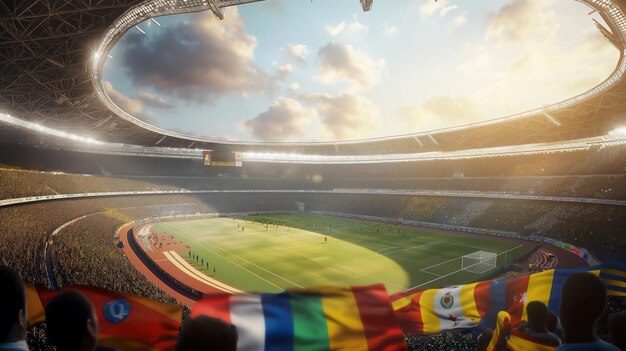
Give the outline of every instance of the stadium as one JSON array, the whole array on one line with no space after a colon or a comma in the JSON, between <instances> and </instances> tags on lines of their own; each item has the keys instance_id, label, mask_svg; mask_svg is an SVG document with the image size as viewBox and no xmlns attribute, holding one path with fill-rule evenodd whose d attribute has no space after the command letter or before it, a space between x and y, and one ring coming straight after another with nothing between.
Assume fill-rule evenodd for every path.
<instances>
[{"instance_id":1,"label":"stadium","mask_svg":"<svg viewBox=\"0 0 626 351\"><path fill-rule=\"evenodd\" d=\"M94 341L84 349L183 350L184 330L205 315L234 325L237 350L406 350L555 350L560 344L589 343L588 350L622 350L626 305L626 1L620 0L577 0L562 4L532 5L535 0L500 1L489 6L442 0L407 0L404 5L365 0L333 4L314 2L296 5L278 0L120 0L102 1L10 0L0 2L0 266L16 273L25 285L21 306L0 306L1 314L21 317L1 323L0 349L26 340L29 350L71 349L64 340L85 330ZM500 47L511 41L527 49L538 39L521 40L519 32L537 29L558 19L563 28L581 27L580 48L563 47L550 68L571 65L572 70L534 85L524 59L497 75L485 67L500 65L480 53L500 49L504 58L514 50ZM96 318L99 327L61 332L53 327L54 302L67 291L80 291L92 303L90 321ZM578 286L581 297L597 280L604 290L598 315L594 315L594 299L585 299L576 318L591 318L589 338L566 319L569 277L591 280ZM425 86L424 104L411 110L429 114L411 128L394 119L408 86ZM424 76L416 80L404 65L412 52L406 40L413 19L422 35L416 39ZM529 326L535 300L558 321L556 329ZM477 66L450 71L446 65L463 66L435 50L464 57L478 49ZM455 88L478 91L471 79L492 89L471 96L482 109L454 97ZM458 114L477 114L434 124L435 101ZM490 27L484 37L466 21L478 13ZM503 30L499 18L512 12L514 33ZM591 54L582 61L567 61L587 45ZM540 98L515 105L514 100L530 91ZM538 334L559 335L559 344L547 344ZM2 270L2 300L9 301L8 283ZM527 10L530 25L521 29L521 9ZM407 15L407 27L386 22ZM570 88L567 80L584 82L584 89ZM591 59L600 50L614 61ZM473 50L467 34L481 37ZM310 18L320 19L319 33L315 33ZM602 80L583 79L584 72L592 72ZM505 44L486 44L500 34ZM489 74L501 80L488 85ZM423 50L433 50L434 61Z\"/></svg>"}]
</instances>

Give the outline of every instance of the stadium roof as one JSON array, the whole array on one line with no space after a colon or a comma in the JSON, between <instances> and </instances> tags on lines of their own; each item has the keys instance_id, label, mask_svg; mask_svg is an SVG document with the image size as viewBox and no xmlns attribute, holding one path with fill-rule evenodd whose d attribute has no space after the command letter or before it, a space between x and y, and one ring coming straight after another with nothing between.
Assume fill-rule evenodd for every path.
<instances>
[{"instance_id":1,"label":"stadium roof","mask_svg":"<svg viewBox=\"0 0 626 351\"><path fill-rule=\"evenodd\" d=\"M103 59L125 32L144 20L162 15L210 10L219 17L223 7L247 3L258 0L161 0L65 1L43 0L21 1L13 0L0 3L0 103L0 112L47 127L102 141L150 146L162 146L195 149L216 149L225 148L251 152L255 151L294 152L310 154L372 154L462 150L522 144L566 141L604 135L626 122L626 85L621 78L625 70L626 28L625 5L623 0L578 0L601 14L609 28L597 24L604 35L620 52L620 58L612 75L603 83L588 92L559 103L512 116L468 125L408 135L354 141L293 143L283 142L236 142L191 136L160 129L130 116L113 104L103 92L102 75ZM12 127L0 126L0 136L4 139L24 142L22 133L18 141ZM361 1L364 10L372 6L371 1Z\"/></svg>"}]
</instances>

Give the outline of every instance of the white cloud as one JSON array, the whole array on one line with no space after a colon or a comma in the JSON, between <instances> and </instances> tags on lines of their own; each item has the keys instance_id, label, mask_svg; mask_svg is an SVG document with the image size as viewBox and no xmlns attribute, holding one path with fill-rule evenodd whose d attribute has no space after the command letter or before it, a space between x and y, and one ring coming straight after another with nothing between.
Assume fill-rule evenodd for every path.
<instances>
[{"instance_id":1,"label":"white cloud","mask_svg":"<svg viewBox=\"0 0 626 351\"><path fill-rule=\"evenodd\" d=\"M352 21L348 24L346 21L342 21L335 25L334 26L330 25L325 26L325 31L333 37L338 36L343 33L349 37L353 39L365 33L369 30L369 26L362 23L358 21L356 15L352 17Z\"/></svg>"},{"instance_id":2,"label":"white cloud","mask_svg":"<svg viewBox=\"0 0 626 351\"><path fill-rule=\"evenodd\" d=\"M300 89L300 85L299 84L294 82L295 83L291 83L289 88L290 88L291 91L295 92L299 90Z\"/></svg>"},{"instance_id":3,"label":"white cloud","mask_svg":"<svg viewBox=\"0 0 626 351\"><path fill-rule=\"evenodd\" d=\"M428 98L420 105L406 104L398 111L398 115L401 119L402 125L410 129L410 131L421 131L463 124L478 120L485 117L478 103L468 98L447 95L445 96L433 96Z\"/></svg>"},{"instance_id":4,"label":"white cloud","mask_svg":"<svg viewBox=\"0 0 626 351\"><path fill-rule=\"evenodd\" d=\"M174 106L163 99L164 98L145 92L139 92L136 97L136 99L151 107L163 109L168 109Z\"/></svg>"},{"instance_id":5,"label":"white cloud","mask_svg":"<svg viewBox=\"0 0 626 351\"><path fill-rule=\"evenodd\" d=\"M346 32L349 36L354 37L365 33L369 30L369 26L363 24L358 21L356 17L355 16L353 20L348 26Z\"/></svg>"},{"instance_id":6,"label":"white cloud","mask_svg":"<svg viewBox=\"0 0 626 351\"><path fill-rule=\"evenodd\" d=\"M325 28L326 32L332 36L336 36L343 32L346 27L346 23L345 21L341 21L341 22L334 26L329 25L325 26Z\"/></svg>"},{"instance_id":7,"label":"white cloud","mask_svg":"<svg viewBox=\"0 0 626 351\"><path fill-rule=\"evenodd\" d=\"M335 96L327 94L315 93L304 94L300 96L300 100L307 103L316 105L319 114L320 122L320 138L323 140L342 140L363 138L372 136L377 130L380 125L380 111L378 106L369 100L348 92L343 92Z\"/></svg>"},{"instance_id":8,"label":"white cloud","mask_svg":"<svg viewBox=\"0 0 626 351\"><path fill-rule=\"evenodd\" d=\"M270 141L300 140L304 137L306 132L305 127L311 123L316 119L317 115L315 110L305 108L298 102L289 98L281 97L274 101L268 109L251 119L244 121L239 124L240 128L249 132L259 140Z\"/></svg>"},{"instance_id":9,"label":"white cloud","mask_svg":"<svg viewBox=\"0 0 626 351\"><path fill-rule=\"evenodd\" d=\"M532 0L514 0L514 1L502 7L498 13L490 19L486 37L489 40L498 40L505 44L514 42L525 41L544 41L555 36L559 28L559 22L557 14L549 8L553 0L534 1Z\"/></svg>"},{"instance_id":10,"label":"white cloud","mask_svg":"<svg viewBox=\"0 0 626 351\"><path fill-rule=\"evenodd\" d=\"M350 45L346 45L330 42L320 49L318 53L318 58L320 65L318 79L324 83L331 84L343 81L347 81L360 88L371 88L375 86L379 80L385 65L384 59L375 61L366 54L355 49Z\"/></svg>"},{"instance_id":11,"label":"white cloud","mask_svg":"<svg viewBox=\"0 0 626 351\"><path fill-rule=\"evenodd\" d=\"M453 27L457 28L462 26L467 23L467 17L464 15L457 15L459 16L455 16L452 21Z\"/></svg>"},{"instance_id":12,"label":"white cloud","mask_svg":"<svg viewBox=\"0 0 626 351\"><path fill-rule=\"evenodd\" d=\"M192 17L192 21L179 23L173 26L165 28L149 37L132 34L127 36L123 43L121 59L132 82L138 86L149 87L160 93L174 94L180 98L200 102L209 102L225 95L255 92L264 92L267 72L260 71L254 65L254 51L257 45L256 38L245 31L245 25L236 8L227 8L224 21L217 20L211 12L201 13Z\"/></svg>"},{"instance_id":13,"label":"white cloud","mask_svg":"<svg viewBox=\"0 0 626 351\"><path fill-rule=\"evenodd\" d=\"M429 17L434 15L438 12L440 16L444 16L454 10L458 9L458 6L454 5L448 5L447 0L441 0L437 1L431 0L424 0L423 4L419 8L420 15L423 17Z\"/></svg>"},{"instance_id":14,"label":"white cloud","mask_svg":"<svg viewBox=\"0 0 626 351\"><path fill-rule=\"evenodd\" d=\"M278 73L281 78L286 78L293 70L293 66L289 64L285 64L278 67Z\"/></svg>"},{"instance_id":15,"label":"white cloud","mask_svg":"<svg viewBox=\"0 0 626 351\"><path fill-rule=\"evenodd\" d=\"M287 45L286 47L286 51L289 56L294 60L299 63L304 64L309 54L309 50L307 45L303 44L296 44L292 45Z\"/></svg>"},{"instance_id":16,"label":"white cloud","mask_svg":"<svg viewBox=\"0 0 626 351\"><path fill-rule=\"evenodd\" d=\"M128 97L114 87L109 81L105 80L102 83L107 94L113 103L123 111L134 117L138 118L142 120L151 120L155 115L151 112L145 112L143 108L144 108L144 104L142 100L137 98L133 99Z\"/></svg>"},{"instance_id":17,"label":"white cloud","mask_svg":"<svg viewBox=\"0 0 626 351\"><path fill-rule=\"evenodd\" d=\"M571 97L584 91L599 83L610 74L611 68L607 63L617 59L617 54L598 31L591 27L586 31L579 30L580 18L588 17L584 12L572 14L559 12L558 2L551 0L540 1L524 0L514 0L503 6L497 13L490 17L484 40L466 45L463 55L466 61L457 66L458 81L464 81L467 86L476 86L470 96L475 101L480 101L483 110L488 111L490 116L500 116L518 112ZM567 47L575 35L578 38L585 37L581 44Z\"/></svg>"},{"instance_id":18,"label":"white cloud","mask_svg":"<svg viewBox=\"0 0 626 351\"><path fill-rule=\"evenodd\" d=\"M389 36L393 36L397 34L399 32L399 28L395 26L387 24L386 23L383 27L384 29L384 33Z\"/></svg>"},{"instance_id":19,"label":"white cloud","mask_svg":"<svg viewBox=\"0 0 626 351\"><path fill-rule=\"evenodd\" d=\"M444 16L450 11L458 9L458 6L456 5L452 5L444 7L443 7L440 12L441 17L442 16Z\"/></svg>"}]
</instances>

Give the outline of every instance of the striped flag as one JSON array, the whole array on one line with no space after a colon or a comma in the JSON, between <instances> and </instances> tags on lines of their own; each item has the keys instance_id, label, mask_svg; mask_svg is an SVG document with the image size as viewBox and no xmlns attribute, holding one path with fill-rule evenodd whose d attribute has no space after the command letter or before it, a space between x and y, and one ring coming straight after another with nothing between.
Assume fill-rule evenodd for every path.
<instances>
[{"instance_id":1,"label":"striped flag","mask_svg":"<svg viewBox=\"0 0 626 351\"><path fill-rule=\"evenodd\" d=\"M177 304L164 304L145 298L133 295L112 292L91 287L66 287L60 291L52 291L40 286L26 284L26 290L28 321L31 326L45 321L45 307L49 301L62 291L74 290L83 293L93 304L98 319L99 329L99 336L98 345L127 350L173 350L181 323L182 313L181 315L182 306Z\"/></svg>"},{"instance_id":2,"label":"striped flag","mask_svg":"<svg viewBox=\"0 0 626 351\"><path fill-rule=\"evenodd\" d=\"M505 311L500 311L497 315L497 322L495 326L491 340L487 347L487 351L497 351L505 349L505 343L508 336L512 328L511 325L510 315Z\"/></svg>"},{"instance_id":3,"label":"striped flag","mask_svg":"<svg viewBox=\"0 0 626 351\"><path fill-rule=\"evenodd\" d=\"M304 289L300 290L289 290L279 294L251 294L237 295L217 294L207 295L192 308L191 317L203 315L219 318L236 326L238 333L238 350L389 350L406 350L406 345L396 320L384 284L365 287Z\"/></svg>"},{"instance_id":4,"label":"striped flag","mask_svg":"<svg viewBox=\"0 0 626 351\"><path fill-rule=\"evenodd\" d=\"M527 318L524 306L531 301L540 301L546 304L549 310L558 314L559 310L561 291L565 279L572 273L582 271L589 271L595 274L600 274L600 266L571 269L556 269L521 277L496 280L443 288L422 290L412 290L391 296L392 304L404 334L411 335L436 334L450 330L477 326L494 328L498 312L507 310L511 325L515 326ZM621 277L626 281L626 273Z\"/></svg>"},{"instance_id":5,"label":"striped flag","mask_svg":"<svg viewBox=\"0 0 626 351\"><path fill-rule=\"evenodd\" d=\"M534 338L515 329L512 325L512 319L510 314L505 311L500 311L497 315L497 322L496 322L492 338L487 347L487 351L497 351L505 349L511 351L553 351L558 347L548 343L545 341Z\"/></svg>"},{"instance_id":6,"label":"striped flag","mask_svg":"<svg viewBox=\"0 0 626 351\"><path fill-rule=\"evenodd\" d=\"M607 286L608 295L613 296L626 297L626 264L622 263L614 262L605 262L603 266L602 270L600 274L600 278L604 281Z\"/></svg>"}]
</instances>

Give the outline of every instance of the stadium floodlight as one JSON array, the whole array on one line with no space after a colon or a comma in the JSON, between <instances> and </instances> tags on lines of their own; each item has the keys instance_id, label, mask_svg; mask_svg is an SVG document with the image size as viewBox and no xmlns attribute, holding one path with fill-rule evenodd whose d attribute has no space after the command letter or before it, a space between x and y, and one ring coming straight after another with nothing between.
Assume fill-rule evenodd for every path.
<instances>
[{"instance_id":1,"label":"stadium floodlight","mask_svg":"<svg viewBox=\"0 0 626 351\"><path fill-rule=\"evenodd\" d=\"M621 127L614 129L607 134L611 135L626 135L626 127Z\"/></svg>"},{"instance_id":2,"label":"stadium floodlight","mask_svg":"<svg viewBox=\"0 0 626 351\"><path fill-rule=\"evenodd\" d=\"M88 137L84 137L46 127L39 124L19 119L3 113L0 113L0 121L16 126L36 131L41 133L58 137L90 144L99 145L103 143L92 138Z\"/></svg>"}]
</instances>

